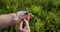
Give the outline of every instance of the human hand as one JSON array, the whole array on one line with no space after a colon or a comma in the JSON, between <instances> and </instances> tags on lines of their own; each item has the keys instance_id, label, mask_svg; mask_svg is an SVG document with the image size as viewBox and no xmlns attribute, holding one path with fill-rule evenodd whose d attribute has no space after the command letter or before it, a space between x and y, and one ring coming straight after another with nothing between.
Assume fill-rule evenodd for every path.
<instances>
[{"instance_id":1,"label":"human hand","mask_svg":"<svg viewBox=\"0 0 60 32\"><path fill-rule=\"evenodd\" d=\"M31 19L35 16L31 14L33 13L29 13L25 18L28 22L30 18ZM21 20L22 19L16 18L15 17L16 23L18 23L19 24Z\"/></svg>"},{"instance_id":2,"label":"human hand","mask_svg":"<svg viewBox=\"0 0 60 32\"><path fill-rule=\"evenodd\" d=\"M18 30L17 32L30 32L30 28L29 25L28 20L32 18L32 15L31 17L32 14L29 14L27 17L22 20L20 20Z\"/></svg>"},{"instance_id":3,"label":"human hand","mask_svg":"<svg viewBox=\"0 0 60 32\"><path fill-rule=\"evenodd\" d=\"M18 31L16 32L30 32L30 29L28 21L25 19L24 20L20 22L18 29Z\"/></svg>"}]
</instances>

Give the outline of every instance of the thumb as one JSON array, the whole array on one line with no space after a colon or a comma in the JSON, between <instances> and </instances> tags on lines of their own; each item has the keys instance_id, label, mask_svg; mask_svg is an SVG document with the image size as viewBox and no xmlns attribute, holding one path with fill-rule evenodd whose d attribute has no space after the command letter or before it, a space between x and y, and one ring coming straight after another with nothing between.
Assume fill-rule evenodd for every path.
<instances>
[{"instance_id":1,"label":"thumb","mask_svg":"<svg viewBox=\"0 0 60 32\"><path fill-rule=\"evenodd\" d=\"M19 24L19 27L18 27L21 31L23 27L22 28L23 24L23 21L21 20Z\"/></svg>"},{"instance_id":2,"label":"thumb","mask_svg":"<svg viewBox=\"0 0 60 32\"><path fill-rule=\"evenodd\" d=\"M29 27L29 24L27 20L25 18L24 20L24 27Z\"/></svg>"}]
</instances>

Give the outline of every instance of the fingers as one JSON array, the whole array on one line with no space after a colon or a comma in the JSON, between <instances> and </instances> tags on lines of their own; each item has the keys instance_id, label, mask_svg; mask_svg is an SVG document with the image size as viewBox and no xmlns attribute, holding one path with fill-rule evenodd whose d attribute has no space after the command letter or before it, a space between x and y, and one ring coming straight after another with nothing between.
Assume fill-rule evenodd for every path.
<instances>
[{"instance_id":1,"label":"fingers","mask_svg":"<svg viewBox=\"0 0 60 32\"><path fill-rule=\"evenodd\" d=\"M27 20L26 19L22 19L24 20L24 28L29 28L29 24Z\"/></svg>"},{"instance_id":2,"label":"fingers","mask_svg":"<svg viewBox=\"0 0 60 32\"><path fill-rule=\"evenodd\" d=\"M32 13L30 13L24 18L29 21L30 18L31 20L32 14Z\"/></svg>"},{"instance_id":3,"label":"fingers","mask_svg":"<svg viewBox=\"0 0 60 32\"><path fill-rule=\"evenodd\" d=\"M34 17L34 14L33 16L31 12L29 15L30 19Z\"/></svg>"},{"instance_id":4,"label":"fingers","mask_svg":"<svg viewBox=\"0 0 60 32\"><path fill-rule=\"evenodd\" d=\"M21 20L17 18L14 19L16 22L17 23L19 24Z\"/></svg>"},{"instance_id":5,"label":"fingers","mask_svg":"<svg viewBox=\"0 0 60 32\"><path fill-rule=\"evenodd\" d=\"M22 29L23 23L22 19L19 24L19 29L22 30L23 28Z\"/></svg>"},{"instance_id":6,"label":"fingers","mask_svg":"<svg viewBox=\"0 0 60 32\"><path fill-rule=\"evenodd\" d=\"M30 31L30 29L29 25L28 20L24 19L20 21L18 29L19 32L22 31L27 31L25 32ZM23 24L24 24L25 25L23 25ZM23 27L24 26L24 29Z\"/></svg>"},{"instance_id":7,"label":"fingers","mask_svg":"<svg viewBox=\"0 0 60 32\"><path fill-rule=\"evenodd\" d=\"M30 14L26 17L27 19L27 20L31 19L35 16L31 14L33 13L29 13Z\"/></svg>"},{"instance_id":8,"label":"fingers","mask_svg":"<svg viewBox=\"0 0 60 32\"><path fill-rule=\"evenodd\" d=\"M28 21L26 19L23 19L23 21L20 21L19 26L18 28L19 30L23 30L23 29L30 29ZM24 25L23 25L24 24ZM24 26L24 27L23 27Z\"/></svg>"}]
</instances>

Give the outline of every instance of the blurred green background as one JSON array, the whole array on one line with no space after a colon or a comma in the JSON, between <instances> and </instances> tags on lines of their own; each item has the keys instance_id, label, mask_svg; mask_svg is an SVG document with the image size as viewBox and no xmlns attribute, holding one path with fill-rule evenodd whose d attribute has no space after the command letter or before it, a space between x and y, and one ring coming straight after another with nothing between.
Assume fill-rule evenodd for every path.
<instances>
[{"instance_id":1,"label":"blurred green background","mask_svg":"<svg viewBox=\"0 0 60 32\"><path fill-rule=\"evenodd\" d=\"M29 22L31 30L31 32L60 32L60 0L0 0L0 16L2 14L13 13L18 11L19 10L27 10L33 14L34 14L35 17L31 20ZM12 26L2 30L0 30L0 32L16 32L17 26L18 25L13 25L15 26Z\"/></svg>"}]
</instances>

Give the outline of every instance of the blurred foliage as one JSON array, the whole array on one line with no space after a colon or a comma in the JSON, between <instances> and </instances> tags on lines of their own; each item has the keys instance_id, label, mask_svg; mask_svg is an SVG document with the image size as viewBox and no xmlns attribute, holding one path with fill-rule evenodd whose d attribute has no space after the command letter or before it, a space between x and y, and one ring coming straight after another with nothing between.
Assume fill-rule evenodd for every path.
<instances>
[{"instance_id":1,"label":"blurred foliage","mask_svg":"<svg viewBox=\"0 0 60 32\"><path fill-rule=\"evenodd\" d=\"M4 14L11 13L15 12L19 10L27 10L33 14L34 14L35 17L29 21L30 26L31 30L31 32L60 32L60 0L0 0L0 14ZM10 32L8 31L12 32L15 32L17 28L17 25L13 26L12 26L2 30L0 30L0 32Z\"/></svg>"}]
</instances>

